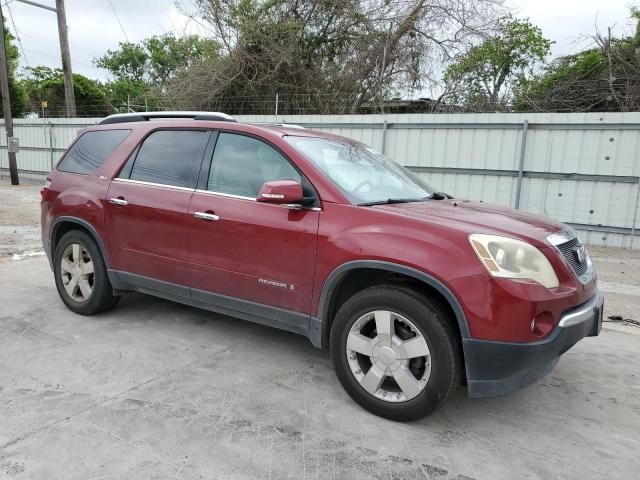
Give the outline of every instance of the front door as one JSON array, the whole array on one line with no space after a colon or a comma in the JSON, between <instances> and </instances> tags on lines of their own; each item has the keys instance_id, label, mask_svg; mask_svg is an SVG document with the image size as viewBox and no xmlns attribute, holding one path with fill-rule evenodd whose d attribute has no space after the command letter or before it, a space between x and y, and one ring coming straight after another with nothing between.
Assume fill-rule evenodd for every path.
<instances>
[{"instance_id":1,"label":"front door","mask_svg":"<svg viewBox=\"0 0 640 480\"><path fill-rule=\"evenodd\" d=\"M219 295L305 314L310 314L320 208L296 210L284 206L255 202L258 192L265 181L289 179L306 182L288 160L272 146L255 138L239 134L219 133L211 165L199 190L194 193L189 208L189 261L194 272L191 285L194 300L218 303L226 300ZM210 293L218 294L213 298Z\"/></svg>"},{"instance_id":2,"label":"front door","mask_svg":"<svg viewBox=\"0 0 640 480\"><path fill-rule=\"evenodd\" d=\"M210 132L203 130L157 130L146 137L142 144L131 156L118 176L110 184L107 195L105 215L109 233L108 239L113 258L113 269L147 278L134 278L143 284L148 278L180 285L188 284L187 251L187 212ZM180 295L188 296L188 287L178 289Z\"/></svg>"}]
</instances>

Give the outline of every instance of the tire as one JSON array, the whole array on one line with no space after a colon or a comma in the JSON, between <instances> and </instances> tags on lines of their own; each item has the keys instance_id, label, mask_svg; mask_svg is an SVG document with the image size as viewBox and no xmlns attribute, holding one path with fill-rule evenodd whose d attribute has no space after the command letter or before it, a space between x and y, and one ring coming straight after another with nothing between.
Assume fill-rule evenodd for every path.
<instances>
[{"instance_id":1,"label":"tire","mask_svg":"<svg viewBox=\"0 0 640 480\"><path fill-rule=\"evenodd\" d=\"M462 363L457 333L447 317L446 310L435 301L405 286L385 285L367 288L347 300L337 313L330 332L330 344L331 358L339 381L350 396L365 409L379 416L396 421L410 421L419 419L432 413L444 403L461 383ZM385 325L389 325L390 334L384 333Z\"/></svg>"},{"instance_id":2,"label":"tire","mask_svg":"<svg viewBox=\"0 0 640 480\"><path fill-rule=\"evenodd\" d=\"M118 303L119 296L113 296L113 289L108 277L104 260L98 247L90 235L80 230L73 230L66 233L57 244L54 254L54 273L57 290L64 304L73 312L84 315L93 315L110 310Z\"/></svg>"}]
</instances>

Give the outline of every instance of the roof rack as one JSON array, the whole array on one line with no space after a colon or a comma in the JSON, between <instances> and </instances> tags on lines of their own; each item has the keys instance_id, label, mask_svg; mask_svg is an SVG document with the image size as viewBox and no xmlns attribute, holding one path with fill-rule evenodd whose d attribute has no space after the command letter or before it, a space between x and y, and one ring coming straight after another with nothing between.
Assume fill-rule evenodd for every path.
<instances>
[{"instance_id":1,"label":"roof rack","mask_svg":"<svg viewBox=\"0 0 640 480\"><path fill-rule=\"evenodd\" d=\"M99 122L98 125L147 121L159 119L187 119L200 120L237 122L237 120L230 115L220 112L177 111L162 111L158 112L140 112L120 114L116 114L108 116Z\"/></svg>"}]
</instances>

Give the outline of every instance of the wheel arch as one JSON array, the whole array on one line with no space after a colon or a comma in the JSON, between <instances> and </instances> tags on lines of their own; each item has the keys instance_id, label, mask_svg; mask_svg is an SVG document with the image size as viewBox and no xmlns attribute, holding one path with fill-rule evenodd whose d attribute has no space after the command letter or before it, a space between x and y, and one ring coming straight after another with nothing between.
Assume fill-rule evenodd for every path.
<instances>
[{"instance_id":1,"label":"wheel arch","mask_svg":"<svg viewBox=\"0 0 640 480\"><path fill-rule=\"evenodd\" d=\"M422 291L431 293L435 292L445 307L449 309L456 321L456 326L462 340L470 337L470 333L467 320L460 302L450 289L435 277L419 270L404 265L378 260L358 260L345 263L334 269L324 282L319 302L318 315L321 324L320 328L321 342L322 348L327 346L332 322L339 306L354 293L368 287L381 283L384 279L389 280L390 278L394 280L411 279ZM346 293L341 296L341 286L345 286L344 282L351 277L357 284L358 274L363 281L361 289L347 286Z\"/></svg>"},{"instance_id":2,"label":"wheel arch","mask_svg":"<svg viewBox=\"0 0 640 480\"><path fill-rule=\"evenodd\" d=\"M95 227L85 220L77 217L67 216L61 216L54 221L51 230L51 251L50 258L53 263L53 257L58 243L64 234L72 230L84 230L94 239L100 251L103 260L107 269L109 268L109 258L103 242Z\"/></svg>"}]
</instances>

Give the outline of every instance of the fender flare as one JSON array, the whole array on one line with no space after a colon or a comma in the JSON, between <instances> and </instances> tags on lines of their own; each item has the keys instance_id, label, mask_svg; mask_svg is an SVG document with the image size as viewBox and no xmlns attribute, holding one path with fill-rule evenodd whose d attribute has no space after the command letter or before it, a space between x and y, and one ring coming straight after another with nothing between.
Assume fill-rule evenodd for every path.
<instances>
[{"instance_id":1,"label":"fender flare","mask_svg":"<svg viewBox=\"0 0 640 480\"><path fill-rule=\"evenodd\" d=\"M324 344L328 338L329 326L331 319L327 318L331 299L340 279L348 272L355 269L365 268L383 270L403 274L418 280L437 290L445 299L453 310L461 335L462 339L469 338L470 334L467 320L460 302L450 289L438 279L422 271L404 265L378 260L357 260L344 263L333 270L324 283L320 297L318 311L318 317L321 323L321 334Z\"/></svg>"},{"instance_id":2,"label":"fender flare","mask_svg":"<svg viewBox=\"0 0 640 480\"><path fill-rule=\"evenodd\" d=\"M51 244L51 250L50 257L52 260L55 247L53 241L56 236L57 230L62 223L74 223L83 227L88 230L95 240L101 253L107 269L109 268L109 257L101 237L93 225L86 221L80 218L71 216L62 216L55 219L51 227L51 236L50 240Z\"/></svg>"}]
</instances>

